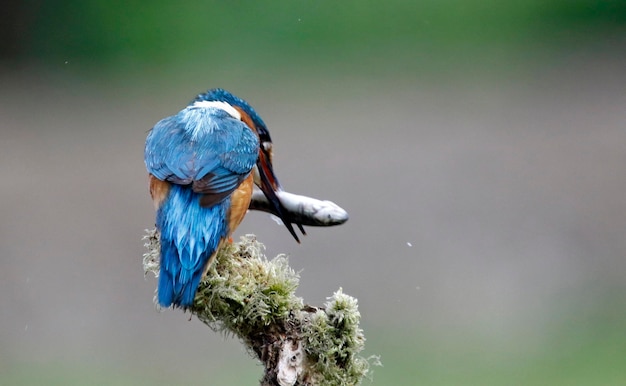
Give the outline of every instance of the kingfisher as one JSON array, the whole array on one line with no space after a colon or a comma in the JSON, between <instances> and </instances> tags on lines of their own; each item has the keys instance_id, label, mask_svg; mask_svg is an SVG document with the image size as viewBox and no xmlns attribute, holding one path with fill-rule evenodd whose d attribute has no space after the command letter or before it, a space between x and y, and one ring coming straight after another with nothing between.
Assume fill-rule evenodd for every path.
<instances>
[{"instance_id":1,"label":"kingfisher","mask_svg":"<svg viewBox=\"0 0 626 386\"><path fill-rule=\"evenodd\" d=\"M299 239L293 227L294 223L305 234L302 225L292 218L282 205L276 193L282 188L273 170L272 160L273 154L271 137L266 125L253 108L244 100L223 89L217 88L198 95L182 111L161 120L149 131L145 146L144 159L149 175L150 192L156 211L156 227L160 234L160 268L157 299L160 306L186 308L192 305L200 281L220 247L227 242L247 212L255 183L260 188L272 206L272 212L280 218L298 243Z\"/></svg>"}]
</instances>

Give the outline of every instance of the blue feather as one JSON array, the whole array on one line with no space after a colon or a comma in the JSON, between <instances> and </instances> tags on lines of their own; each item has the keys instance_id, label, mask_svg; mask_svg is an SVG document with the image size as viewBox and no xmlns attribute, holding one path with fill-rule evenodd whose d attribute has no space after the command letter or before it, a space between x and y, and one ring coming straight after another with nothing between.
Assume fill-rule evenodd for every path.
<instances>
[{"instance_id":1,"label":"blue feather","mask_svg":"<svg viewBox=\"0 0 626 386\"><path fill-rule=\"evenodd\" d=\"M215 205L207 208L200 206L198 202L200 195L193 192L190 187L173 185L166 201L157 213L157 226L161 234L161 262L158 292L158 301L161 306L167 307L172 304L184 307L191 306L203 272L210 258L217 249L221 240L228 236L229 228L226 221L230 203L230 197Z\"/></svg>"},{"instance_id":2,"label":"blue feather","mask_svg":"<svg viewBox=\"0 0 626 386\"><path fill-rule=\"evenodd\" d=\"M259 138L246 124L230 115L224 110L213 107L189 106L177 114L159 121L148 135L145 148L145 161L148 171L157 179L171 183L168 195L157 210L156 226L161 235L161 264L158 291L158 303L165 308L171 305L183 307L191 306L205 267L223 239L229 237L231 230L228 222L231 203L230 195L250 173L258 158Z\"/></svg>"},{"instance_id":3,"label":"blue feather","mask_svg":"<svg viewBox=\"0 0 626 386\"><path fill-rule=\"evenodd\" d=\"M217 88L206 91L208 92L200 94L190 103L192 104L198 101L223 101L235 106L241 107L250 117L253 121L258 130L259 127L267 130L265 124L253 107L244 100L234 95L225 89Z\"/></svg>"},{"instance_id":4,"label":"blue feather","mask_svg":"<svg viewBox=\"0 0 626 386\"><path fill-rule=\"evenodd\" d=\"M218 172L220 177L234 179L243 174L247 175L254 165L258 157L259 139L242 121L231 117L221 109L189 106L176 115L160 120L149 133L145 149L145 160L148 171L157 178L179 184L188 184L195 180L201 179L208 174Z\"/></svg>"}]
</instances>

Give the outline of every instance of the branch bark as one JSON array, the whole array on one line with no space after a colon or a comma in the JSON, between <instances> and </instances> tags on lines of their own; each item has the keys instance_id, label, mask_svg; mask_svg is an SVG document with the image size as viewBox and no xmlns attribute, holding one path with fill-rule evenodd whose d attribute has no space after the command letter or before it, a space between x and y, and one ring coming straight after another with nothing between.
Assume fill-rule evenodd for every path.
<instances>
[{"instance_id":1,"label":"branch bark","mask_svg":"<svg viewBox=\"0 0 626 386\"><path fill-rule=\"evenodd\" d=\"M303 300L295 295L300 276L290 267L286 256L280 255L270 260L262 253L264 246L251 235L246 235L240 242L227 244L220 250L199 287L193 305L188 311L212 329L237 336L254 356L264 364L265 372L260 384L264 386L325 385L358 385L370 371L370 365L379 363L377 357L364 358L358 354L364 349L365 337L359 325L360 317L356 299L346 294L340 289L330 296L322 307L314 307L304 304ZM144 271L159 275L159 234L154 228L145 236L148 252L144 254Z\"/></svg>"}]
</instances>

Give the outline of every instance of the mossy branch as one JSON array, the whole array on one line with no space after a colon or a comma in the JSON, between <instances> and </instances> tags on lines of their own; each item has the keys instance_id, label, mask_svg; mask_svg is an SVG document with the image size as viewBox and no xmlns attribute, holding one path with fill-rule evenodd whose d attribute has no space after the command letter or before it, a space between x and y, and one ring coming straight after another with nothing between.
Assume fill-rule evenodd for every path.
<instances>
[{"instance_id":1,"label":"mossy branch","mask_svg":"<svg viewBox=\"0 0 626 386\"><path fill-rule=\"evenodd\" d=\"M263 252L264 246L252 235L246 235L237 243L227 243L219 252L200 285L190 312L212 329L237 336L264 365L265 373L260 385L358 385L370 372L370 365L379 363L378 357L365 358L359 355L364 346L365 338L362 330L359 326L360 316L356 299L346 294L340 289L332 295L322 307L307 306L295 293L299 283L299 274L289 267L287 258L284 254L268 260ZM159 239L157 230L150 230L146 236L148 252L144 256L144 270L159 275Z\"/></svg>"}]
</instances>

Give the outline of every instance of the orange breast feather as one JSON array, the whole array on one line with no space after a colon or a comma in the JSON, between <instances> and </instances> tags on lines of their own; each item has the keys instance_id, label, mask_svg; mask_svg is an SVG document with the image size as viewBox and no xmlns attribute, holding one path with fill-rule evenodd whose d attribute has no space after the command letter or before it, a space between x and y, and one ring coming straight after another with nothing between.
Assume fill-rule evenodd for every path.
<instances>
[{"instance_id":1,"label":"orange breast feather","mask_svg":"<svg viewBox=\"0 0 626 386\"><path fill-rule=\"evenodd\" d=\"M251 173L237 188L232 194L231 199L231 206L229 216L229 237L239 225L243 219L249 207L253 189L253 177Z\"/></svg>"},{"instance_id":2,"label":"orange breast feather","mask_svg":"<svg viewBox=\"0 0 626 386\"><path fill-rule=\"evenodd\" d=\"M167 197L170 188L170 184L166 181L162 181L150 174L149 176L150 184L150 193L156 210L161 206L163 202Z\"/></svg>"}]
</instances>

